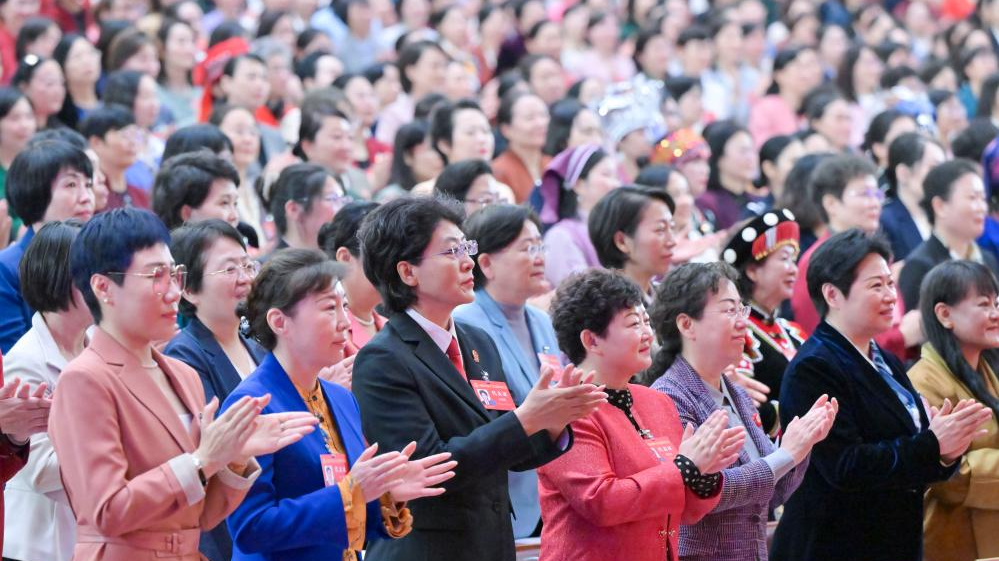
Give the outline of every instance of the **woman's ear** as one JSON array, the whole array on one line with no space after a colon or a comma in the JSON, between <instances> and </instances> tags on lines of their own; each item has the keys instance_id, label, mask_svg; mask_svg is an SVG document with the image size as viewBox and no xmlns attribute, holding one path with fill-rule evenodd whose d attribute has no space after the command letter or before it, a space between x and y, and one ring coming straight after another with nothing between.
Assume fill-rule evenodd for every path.
<instances>
[{"instance_id":1,"label":"woman's ear","mask_svg":"<svg viewBox=\"0 0 999 561\"><path fill-rule=\"evenodd\" d=\"M335 260L339 262L347 264L354 258L346 247L342 246L335 249Z\"/></svg>"},{"instance_id":2,"label":"woman's ear","mask_svg":"<svg viewBox=\"0 0 999 561\"><path fill-rule=\"evenodd\" d=\"M288 318L282 311L276 308L270 308L267 312L265 317L268 325L272 332L276 335L282 335L287 333L289 325Z\"/></svg>"},{"instance_id":3,"label":"woman's ear","mask_svg":"<svg viewBox=\"0 0 999 561\"><path fill-rule=\"evenodd\" d=\"M580 334L580 340L588 356L593 355L597 356L602 355L602 351L599 338L591 330L585 329Z\"/></svg>"},{"instance_id":4,"label":"woman's ear","mask_svg":"<svg viewBox=\"0 0 999 561\"><path fill-rule=\"evenodd\" d=\"M949 306L941 302L934 305L934 313L938 321L945 329L952 330L954 327L953 319L951 317L951 310Z\"/></svg>"},{"instance_id":5,"label":"woman's ear","mask_svg":"<svg viewBox=\"0 0 999 561\"><path fill-rule=\"evenodd\" d=\"M413 265L407 261L400 261L396 267L397 272L402 282L408 286L413 287L418 287L418 278L416 277Z\"/></svg>"},{"instance_id":6,"label":"woman's ear","mask_svg":"<svg viewBox=\"0 0 999 561\"><path fill-rule=\"evenodd\" d=\"M676 319L676 325L681 336L684 338L691 340L696 340L695 322L688 314L679 314Z\"/></svg>"},{"instance_id":7,"label":"woman's ear","mask_svg":"<svg viewBox=\"0 0 999 561\"><path fill-rule=\"evenodd\" d=\"M95 274L91 276L90 283L91 289L97 300L106 304L111 304L110 293L110 286L111 282L109 278L104 275Z\"/></svg>"},{"instance_id":8,"label":"woman's ear","mask_svg":"<svg viewBox=\"0 0 999 561\"><path fill-rule=\"evenodd\" d=\"M613 236L613 241L616 248L629 258L633 251L632 244L633 240L621 231L616 231Z\"/></svg>"},{"instance_id":9,"label":"woman's ear","mask_svg":"<svg viewBox=\"0 0 999 561\"><path fill-rule=\"evenodd\" d=\"M190 206L185 204L181 207L180 212L180 217L183 222L186 222L190 220L191 215L193 211Z\"/></svg>"},{"instance_id":10,"label":"woman's ear","mask_svg":"<svg viewBox=\"0 0 999 561\"><path fill-rule=\"evenodd\" d=\"M831 283L826 283L822 285L821 290L822 295L829 309L837 309L842 305L843 295L839 289Z\"/></svg>"},{"instance_id":11,"label":"woman's ear","mask_svg":"<svg viewBox=\"0 0 999 561\"><path fill-rule=\"evenodd\" d=\"M495 277L495 272L492 268L491 255L487 253L480 253L477 257L477 265L487 280L493 280Z\"/></svg>"}]
</instances>

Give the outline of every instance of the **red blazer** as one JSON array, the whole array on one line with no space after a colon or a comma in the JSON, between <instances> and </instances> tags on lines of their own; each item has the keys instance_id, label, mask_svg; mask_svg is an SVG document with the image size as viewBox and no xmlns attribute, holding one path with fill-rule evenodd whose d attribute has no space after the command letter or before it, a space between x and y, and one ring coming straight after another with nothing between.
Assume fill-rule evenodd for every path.
<instances>
[{"instance_id":1,"label":"red blazer","mask_svg":"<svg viewBox=\"0 0 999 561\"><path fill-rule=\"evenodd\" d=\"M0 491L5 483L11 479L19 470L23 468L28 457L29 446L14 446L4 435L0 435ZM0 520L2 520L4 515L3 509L4 505L2 493L0 492ZM0 550L2 550L3 542L3 530L0 528ZM3 367L2 364L2 356L0 356L0 380L2 380Z\"/></svg>"},{"instance_id":2,"label":"red blazer","mask_svg":"<svg viewBox=\"0 0 999 561\"><path fill-rule=\"evenodd\" d=\"M620 409L605 403L593 414L572 424L575 438L572 448L563 455L538 469L542 516L541 561L605 561L609 559L626 559L630 561L662 561L667 559L667 541L674 560L678 558L678 525L695 523L711 511L720 499L720 493L709 499L700 499L684 486L679 471L671 461L660 462ZM651 431L654 438L668 437L676 453L682 434L681 423L673 402L668 396L645 387L629 384L634 399L633 414L641 428Z\"/></svg>"}]
</instances>

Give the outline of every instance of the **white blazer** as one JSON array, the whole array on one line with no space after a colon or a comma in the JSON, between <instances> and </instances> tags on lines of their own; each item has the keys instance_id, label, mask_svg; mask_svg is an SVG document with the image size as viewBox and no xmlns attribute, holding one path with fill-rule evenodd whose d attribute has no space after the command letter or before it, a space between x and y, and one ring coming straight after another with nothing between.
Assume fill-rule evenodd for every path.
<instances>
[{"instance_id":1,"label":"white blazer","mask_svg":"<svg viewBox=\"0 0 999 561\"><path fill-rule=\"evenodd\" d=\"M71 561L76 539L76 521L63 487L55 451L47 434L42 432L31 437L30 452L27 465L7 483L4 493L5 508L3 556L21 561ZM58 376L68 362L61 354L41 314L36 312L32 318L32 327L4 357L4 380L8 381L16 377L34 387L43 382L54 388Z\"/></svg>"}]
</instances>

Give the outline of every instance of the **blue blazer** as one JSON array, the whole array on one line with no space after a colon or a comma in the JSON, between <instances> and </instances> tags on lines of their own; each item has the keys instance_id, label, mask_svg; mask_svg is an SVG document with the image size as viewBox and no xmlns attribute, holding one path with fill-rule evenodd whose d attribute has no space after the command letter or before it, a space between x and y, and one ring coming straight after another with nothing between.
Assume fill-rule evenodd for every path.
<instances>
[{"instance_id":1,"label":"blue blazer","mask_svg":"<svg viewBox=\"0 0 999 561\"><path fill-rule=\"evenodd\" d=\"M30 329L33 312L28 306L21 295L19 273L19 264L26 250L34 235L34 229L29 227L26 233L17 243L0 251L0 352L6 354L23 335Z\"/></svg>"},{"instance_id":2,"label":"blue blazer","mask_svg":"<svg viewBox=\"0 0 999 561\"><path fill-rule=\"evenodd\" d=\"M903 260L918 246L924 241L912 217L900 200L893 199L883 206L880 220L881 228L890 241L893 257L895 261Z\"/></svg>"},{"instance_id":3,"label":"blue blazer","mask_svg":"<svg viewBox=\"0 0 999 561\"><path fill-rule=\"evenodd\" d=\"M457 307L453 314L455 321L477 327L487 332L499 350L503 371L516 404L520 405L533 387L539 376L538 357L527 357L498 304L483 288L475 291L475 302ZM515 538L529 537L536 528L541 516L537 476L535 470L509 473L509 485ZM550 318L542 310L526 305L527 322L535 351L552 354L561 358L556 336Z\"/></svg>"},{"instance_id":4,"label":"blue blazer","mask_svg":"<svg viewBox=\"0 0 999 561\"><path fill-rule=\"evenodd\" d=\"M327 450L321 431L316 430L298 442L269 455L256 457L262 471L242 503L226 520L234 542L233 561L326 561L339 558L348 544L343 502L338 487L325 487L320 458ZM223 411L245 395L258 397L270 392L272 399L262 414L293 411L308 411L306 405L276 358L270 353L254 373L241 382L225 401ZM353 465L366 446L357 402L350 392L340 386L321 380L320 384L348 457L349 464ZM367 540L388 537L383 525L379 499L367 503Z\"/></svg>"}]
</instances>

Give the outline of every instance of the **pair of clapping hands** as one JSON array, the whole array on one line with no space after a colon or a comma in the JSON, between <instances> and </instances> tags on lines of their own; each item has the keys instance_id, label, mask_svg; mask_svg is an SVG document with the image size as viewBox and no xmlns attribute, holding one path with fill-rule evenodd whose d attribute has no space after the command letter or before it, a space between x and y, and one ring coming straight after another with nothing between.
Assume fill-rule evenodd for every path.
<instances>
[{"instance_id":1,"label":"pair of clapping hands","mask_svg":"<svg viewBox=\"0 0 999 561\"><path fill-rule=\"evenodd\" d=\"M51 404L47 383L41 383L33 391L29 384L21 382L18 377L5 382L0 376L0 431L16 444L25 444L33 434L46 432Z\"/></svg>"}]
</instances>

